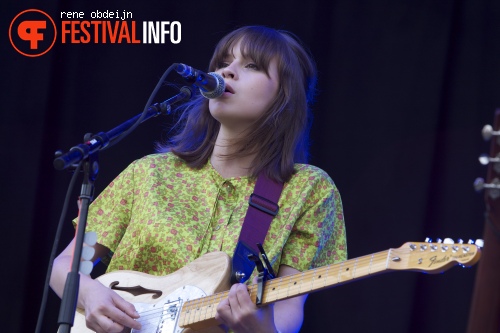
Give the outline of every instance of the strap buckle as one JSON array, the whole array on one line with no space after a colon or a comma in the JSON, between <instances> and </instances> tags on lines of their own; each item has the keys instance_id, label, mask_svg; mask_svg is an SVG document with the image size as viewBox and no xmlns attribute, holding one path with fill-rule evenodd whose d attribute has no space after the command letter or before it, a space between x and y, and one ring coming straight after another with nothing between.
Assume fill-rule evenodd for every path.
<instances>
[{"instance_id":1,"label":"strap buckle","mask_svg":"<svg viewBox=\"0 0 500 333\"><path fill-rule=\"evenodd\" d=\"M257 209L270 215L275 216L278 214L279 210L279 206L275 203L257 194L253 193L252 193L249 199L249 205Z\"/></svg>"}]
</instances>

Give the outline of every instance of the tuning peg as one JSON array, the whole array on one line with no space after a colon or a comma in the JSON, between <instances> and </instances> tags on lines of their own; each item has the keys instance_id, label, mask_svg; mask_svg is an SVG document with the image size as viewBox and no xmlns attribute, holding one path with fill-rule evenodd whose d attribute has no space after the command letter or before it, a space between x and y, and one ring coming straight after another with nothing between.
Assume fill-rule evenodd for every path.
<instances>
[{"instance_id":1,"label":"tuning peg","mask_svg":"<svg viewBox=\"0 0 500 333\"><path fill-rule=\"evenodd\" d=\"M475 245L478 247L483 248L484 246L484 240L482 239L478 239L475 241Z\"/></svg>"},{"instance_id":2,"label":"tuning peg","mask_svg":"<svg viewBox=\"0 0 500 333\"><path fill-rule=\"evenodd\" d=\"M500 197L500 181L498 178L494 178L491 182L492 183L485 183L483 178L477 178L474 182L474 187L477 193L484 189L489 189L488 194L492 199L496 199L496 198Z\"/></svg>"},{"instance_id":3,"label":"tuning peg","mask_svg":"<svg viewBox=\"0 0 500 333\"><path fill-rule=\"evenodd\" d=\"M443 242L445 244L454 244L454 240L450 238L445 238Z\"/></svg>"},{"instance_id":4,"label":"tuning peg","mask_svg":"<svg viewBox=\"0 0 500 333\"><path fill-rule=\"evenodd\" d=\"M425 240L425 242L430 243L432 242L432 239L428 237L426 237Z\"/></svg>"},{"instance_id":5,"label":"tuning peg","mask_svg":"<svg viewBox=\"0 0 500 333\"><path fill-rule=\"evenodd\" d=\"M479 161L482 165L486 165L490 163L496 163L500 162L500 154L496 154L498 155L495 157L490 157L486 154L481 154L478 159Z\"/></svg>"},{"instance_id":6,"label":"tuning peg","mask_svg":"<svg viewBox=\"0 0 500 333\"><path fill-rule=\"evenodd\" d=\"M490 157L486 154L481 154L478 159L479 159L479 162L483 165L488 165L489 163L493 163L493 168L495 172L500 173L500 154L497 154L496 157Z\"/></svg>"},{"instance_id":7,"label":"tuning peg","mask_svg":"<svg viewBox=\"0 0 500 333\"><path fill-rule=\"evenodd\" d=\"M482 130L482 135L484 140L486 141L490 140L492 136L500 136L500 131L494 131L492 126L490 125L485 125Z\"/></svg>"},{"instance_id":8,"label":"tuning peg","mask_svg":"<svg viewBox=\"0 0 500 333\"><path fill-rule=\"evenodd\" d=\"M442 243L442 239L438 238L436 240L437 243Z\"/></svg>"}]
</instances>

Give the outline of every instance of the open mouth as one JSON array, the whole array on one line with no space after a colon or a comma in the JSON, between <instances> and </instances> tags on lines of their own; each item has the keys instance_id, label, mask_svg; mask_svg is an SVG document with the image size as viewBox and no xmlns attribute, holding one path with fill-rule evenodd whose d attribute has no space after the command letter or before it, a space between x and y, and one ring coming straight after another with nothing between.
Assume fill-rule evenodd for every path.
<instances>
[{"instance_id":1,"label":"open mouth","mask_svg":"<svg viewBox=\"0 0 500 333\"><path fill-rule=\"evenodd\" d=\"M230 92L228 93L234 94L234 91L231 86L227 85L225 87L225 92Z\"/></svg>"}]
</instances>

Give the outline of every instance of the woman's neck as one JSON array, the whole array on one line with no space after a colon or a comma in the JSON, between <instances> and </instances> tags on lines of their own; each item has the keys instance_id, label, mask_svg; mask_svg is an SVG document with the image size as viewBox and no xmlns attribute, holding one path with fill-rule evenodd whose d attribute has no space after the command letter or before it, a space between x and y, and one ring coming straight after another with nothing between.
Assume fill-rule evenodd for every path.
<instances>
[{"instance_id":1,"label":"woman's neck","mask_svg":"<svg viewBox=\"0 0 500 333\"><path fill-rule=\"evenodd\" d=\"M210 158L210 161L215 170L224 178L241 177L250 175L252 163L255 157L255 154L236 158L228 158L227 156L235 152L237 148L234 142L238 139L238 135L229 132L221 127L215 143L213 151Z\"/></svg>"}]
</instances>

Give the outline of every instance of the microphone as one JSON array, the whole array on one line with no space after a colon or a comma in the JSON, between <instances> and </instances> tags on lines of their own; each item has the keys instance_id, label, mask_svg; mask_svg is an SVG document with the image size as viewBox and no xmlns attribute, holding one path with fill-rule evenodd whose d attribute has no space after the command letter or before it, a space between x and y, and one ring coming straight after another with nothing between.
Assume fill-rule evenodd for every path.
<instances>
[{"instance_id":1,"label":"microphone","mask_svg":"<svg viewBox=\"0 0 500 333\"><path fill-rule=\"evenodd\" d=\"M224 93L225 89L225 84L224 80L221 75L211 72L207 74L203 72L184 64L178 64L176 68L177 73L181 75L187 82L192 84L200 89L200 93L206 98L211 99L220 97Z\"/></svg>"}]
</instances>

